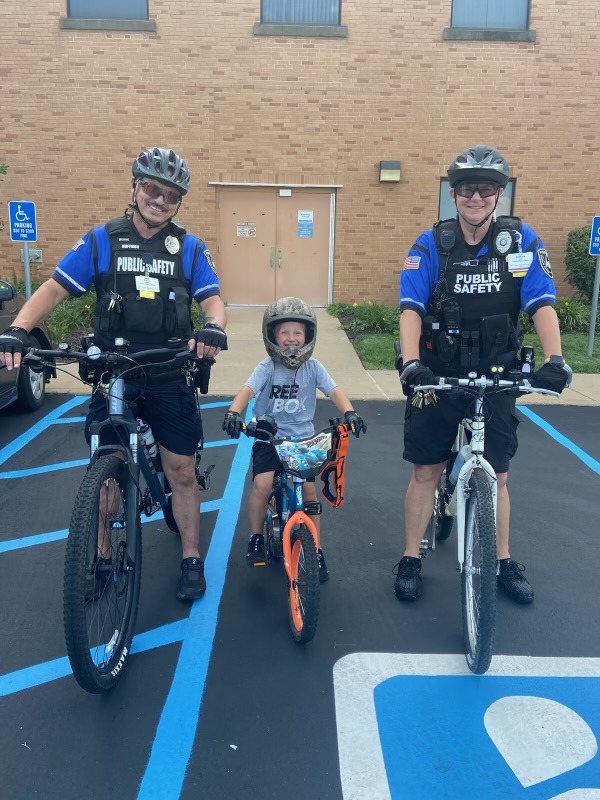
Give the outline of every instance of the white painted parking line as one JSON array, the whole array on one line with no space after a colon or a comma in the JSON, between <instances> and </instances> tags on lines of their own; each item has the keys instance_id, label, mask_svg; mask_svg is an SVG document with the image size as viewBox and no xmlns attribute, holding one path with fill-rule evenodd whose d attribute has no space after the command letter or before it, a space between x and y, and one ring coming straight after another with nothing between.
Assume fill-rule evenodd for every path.
<instances>
[{"instance_id":1,"label":"white painted parking line","mask_svg":"<svg viewBox=\"0 0 600 800\"><path fill-rule=\"evenodd\" d=\"M334 666L335 703L341 780L344 800L431 800L435 799L462 800L467 795L488 800L539 800L600 800L598 757L598 693L600 658L550 658L495 656L488 674L480 676L471 675L462 655L422 655L356 652L341 659Z\"/></svg>"}]
</instances>

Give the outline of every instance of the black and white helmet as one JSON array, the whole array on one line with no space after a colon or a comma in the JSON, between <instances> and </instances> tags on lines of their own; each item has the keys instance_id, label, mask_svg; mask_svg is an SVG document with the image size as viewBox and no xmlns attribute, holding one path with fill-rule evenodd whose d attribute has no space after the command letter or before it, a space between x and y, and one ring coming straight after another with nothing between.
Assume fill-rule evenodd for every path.
<instances>
[{"instance_id":1,"label":"black and white helmet","mask_svg":"<svg viewBox=\"0 0 600 800\"><path fill-rule=\"evenodd\" d=\"M483 145L478 145L464 151L453 160L447 171L450 187L454 188L457 184L464 182L475 183L494 183L503 189L507 184L510 177L510 167L503 155L496 149Z\"/></svg>"},{"instance_id":2,"label":"black and white helmet","mask_svg":"<svg viewBox=\"0 0 600 800\"><path fill-rule=\"evenodd\" d=\"M316 343L317 325L315 314L309 305L299 298L295 297L285 297L275 301L265 311L262 325L263 339L268 355L275 361L279 362L292 369L296 369L311 357ZM281 347L277 345L275 335L276 326L283 322L302 322L305 326L305 344L301 347L293 346Z\"/></svg>"},{"instance_id":3,"label":"black and white helmet","mask_svg":"<svg viewBox=\"0 0 600 800\"><path fill-rule=\"evenodd\" d=\"M138 180L145 178L155 179L180 191L183 196L189 191L190 177L189 169L185 160L172 150L158 147L154 147L141 152L133 164L132 171L134 177Z\"/></svg>"}]
</instances>

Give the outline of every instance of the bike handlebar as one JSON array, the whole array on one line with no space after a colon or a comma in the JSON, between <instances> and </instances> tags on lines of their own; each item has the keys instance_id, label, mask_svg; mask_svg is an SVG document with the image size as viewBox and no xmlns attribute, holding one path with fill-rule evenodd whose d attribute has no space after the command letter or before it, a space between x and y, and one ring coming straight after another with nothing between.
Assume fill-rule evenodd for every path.
<instances>
[{"instance_id":1,"label":"bike handlebar","mask_svg":"<svg viewBox=\"0 0 600 800\"><path fill-rule=\"evenodd\" d=\"M272 442L276 440L277 426L275 421L272 417L266 423L271 426L271 430L264 427L259 427L260 418L257 420L252 420L243 427L243 432L246 436L255 438L267 442ZM329 418L330 425L320 431L315 432L314 436L323 433L336 431L341 424L348 430L351 429L349 425L343 422L338 418ZM284 441L286 437L285 437L276 441Z\"/></svg>"},{"instance_id":2,"label":"bike handlebar","mask_svg":"<svg viewBox=\"0 0 600 800\"><path fill-rule=\"evenodd\" d=\"M500 389L518 389L522 394L534 393L538 393L556 397L560 396L558 392L532 386L529 380L521 377L511 379L489 378L484 375L464 378L450 377L441 377L437 378L437 382L433 384L421 385L414 387L415 391L435 390L436 391L450 391L456 388L472 388L484 391L491 388Z\"/></svg>"}]
</instances>

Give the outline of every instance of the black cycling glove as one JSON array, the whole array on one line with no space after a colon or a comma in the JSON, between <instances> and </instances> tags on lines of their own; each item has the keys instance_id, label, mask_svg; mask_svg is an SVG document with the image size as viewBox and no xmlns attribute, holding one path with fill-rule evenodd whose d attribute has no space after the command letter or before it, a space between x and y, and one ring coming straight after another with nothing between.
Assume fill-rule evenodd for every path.
<instances>
[{"instance_id":1,"label":"black cycling glove","mask_svg":"<svg viewBox=\"0 0 600 800\"><path fill-rule=\"evenodd\" d=\"M437 383L437 379L433 372L429 368L424 366L419 360L415 359L406 363L400 377L400 382L417 390L421 385L431 385Z\"/></svg>"},{"instance_id":2,"label":"black cycling glove","mask_svg":"<svg viewBox=\"0 0 600 800\"><path fill-rule=\"evenodd\" d=\"M231 438L236 439L240 438L240 434L244 428L244 423L240 414L234 411L228 411L225 415L222 428Z\"/></svg>"},{"instance_id":3,"label":"black cycling glove","mask_svg":"<svg viewBox=\"0 0 600 800\"><path fill-rule=\"evenodd\" d=\"M345 422L349 427L354 436L358 438L361 432L364 434L367 430L367 426L363 419L354 410L346 411L344 416Z\"/></svg>"},{"instance_id":4,"label":"black cycling glove","mask_svg":"<svg viewBox=\"0 0 600 800\"><path fill-rule=\"evenodd\" d=\"M21 354L28 345L28 332L23 328L16 326L11 326L0 335L0 352L7 352L12 354L17 353Z\"/></svg>"},{"instance_id":5,"label":"black cycling glove","mask_svg":"<svg viewBox=\"0 0 600 800\"><path fill-rule=\"evenodd\" d=\"M222 350L228 350L227 337L225 332L220 326L215 323L206 323L203 329L194 333L194 337L197 342L201 342L207 347L212 347L219 348Z\"/></svg>"},{"instance_id":6,"label":"black cycling glove","mask_svg":"<svg viewBox=\"0 0 600 800\"><path fill-rule=\"evenodd\" d=\"M536 388L540 388L557 392L560 394L564 388L571 384L572 370L565 362L561 365L557 363L546 362L534 374L531 381L532 386Z\"/></svg>"}]
</instances>

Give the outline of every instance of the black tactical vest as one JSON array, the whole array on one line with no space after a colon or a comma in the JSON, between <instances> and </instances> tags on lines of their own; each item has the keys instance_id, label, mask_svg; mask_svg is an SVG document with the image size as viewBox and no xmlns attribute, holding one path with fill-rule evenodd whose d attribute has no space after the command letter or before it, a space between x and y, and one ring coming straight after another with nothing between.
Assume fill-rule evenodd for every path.
<instances>
[{"instance_id":1,"label":"black tactical vest","mask_svg":"<svg viewBox=\"0 0 600 800\"><path fill-rule=\"evenodd\" d=\"M191 288L183 273L183 245L186 233L185 229L171 221L165 229L148 241L140 237L129 217L124 216L110 221L105 225L110 241L110 265L106 274L99 276L95 257L97 304L94 314L94 331L99 340L113 343L115 337L121 336L133 344L165 345L170 338L189 338L192 332L191 309ZM153 279L150 289L138 285L135 280L138 276Z\"/></svg>"},{"instance_id":2,"label":"black tactical vest","mask_svg":"<svg viewBox=\"0 0 600 800\"><path fill-rule=\"evenodd\" d=\"M491 365L501 365L507 368L513 367L519 345L519 316L521 305L519 283L509 271L506 257L511 253L521 252L521 220L515 217L500 217L492 224L484 242L489 250L485 256L474 257L466 244L457 219L441 221L433 227L440 266L440 277L427 315L424 320L421 344L421 359L440 375L465 374L470 371L488 372ZM454 242L448 250L448 240L452 241L444 231L454 234Z\"/></svg>"}]
</instances>

